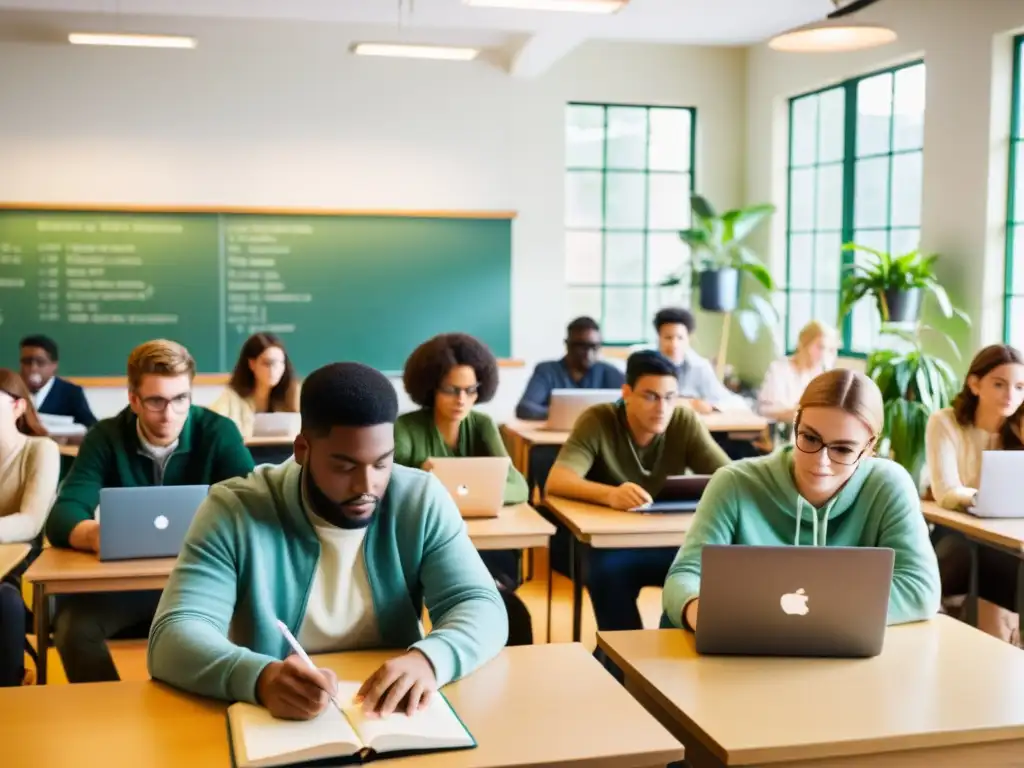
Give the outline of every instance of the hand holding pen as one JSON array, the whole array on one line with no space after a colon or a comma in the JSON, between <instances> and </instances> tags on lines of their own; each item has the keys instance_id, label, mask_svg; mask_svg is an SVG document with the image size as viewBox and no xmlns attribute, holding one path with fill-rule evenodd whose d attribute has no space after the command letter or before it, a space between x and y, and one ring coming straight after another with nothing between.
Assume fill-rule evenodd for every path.
<instances>
[{"instance_id":1,"label":"hand holding pen","mask_svg":"<svg viewBox=\"0 0 1024 768\"><path fill-rule=\"evenodd\" d=\"M340 709L340 705L336 699L337 677L331 669L317 668L283 623L278 622L279 628L294 653L282 661L273 662L263 669L256 683L257 700L276 717L285 719L306 720L314 718L332 703Z\"/></svg>"}]
</instances>

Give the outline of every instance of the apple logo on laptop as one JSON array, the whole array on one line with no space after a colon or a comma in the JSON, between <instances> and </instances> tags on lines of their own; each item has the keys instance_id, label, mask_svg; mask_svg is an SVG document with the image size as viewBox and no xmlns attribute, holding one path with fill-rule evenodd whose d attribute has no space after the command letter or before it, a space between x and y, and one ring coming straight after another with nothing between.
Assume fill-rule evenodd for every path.
<instances>
[{"instance_id":1,"label":"apple logo on laptop","mask_svg":"<svg viewBox=\"0 0 1024 768\"><path fill-rule=\"evenodd\" d=\"M469 490L468 486L464 484L459 484L456 489L456 494L459 496L466 496L469 494Z\"/></svg>"},{"instance_id":2,"label":"apple logo on laptop","mask_svg":"<svg viewBox=\"0 0 1024 768\"><path fill-rule=\"evenodd\" d=\"M159 515L154 519L154 523L155 528L161 531L167 529L169 525L169 521L167 517L163 515Z\"/></svg>"},{"instance_id":3,"label":"apple logo on laptop","mask_svg":"<svg viewBox=\"0 0 1024 768\"><path fill-rule=\"evenodd\" d=\"M783 594L780 599L780 605L784 613L791 615L806 615L809 611L807 604L809 598L805 593L805 589L801 588L795 592Z\"/></svg>"}]
</instances>

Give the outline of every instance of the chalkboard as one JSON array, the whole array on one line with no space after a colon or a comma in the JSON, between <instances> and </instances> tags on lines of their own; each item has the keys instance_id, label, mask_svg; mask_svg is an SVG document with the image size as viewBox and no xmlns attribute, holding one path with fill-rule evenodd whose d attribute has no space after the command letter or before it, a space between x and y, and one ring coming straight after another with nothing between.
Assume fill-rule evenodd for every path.
<instances>
[{"instance_id":1,"label":"chalkboard","mask_svg":"<svg viewBox=\"0 0 1024 768\"><path fill-rule=\"evenodd\" d=\"M0 358L9 366L16 364L17 340L31 333L46 333L61 346L61 373L67 376L94 377L123 375L130 348L150 338L172 338L188 347L202 372L230 371L244 338L257 330L280 334L301 375L332 360L358 360L387 371L399 371L413 347L437 332L462 331L480 337L498 357L510 357L511 219L507 216L315 215L215 212L155 212L0 210Z\"/></svg>"}]
</instances>

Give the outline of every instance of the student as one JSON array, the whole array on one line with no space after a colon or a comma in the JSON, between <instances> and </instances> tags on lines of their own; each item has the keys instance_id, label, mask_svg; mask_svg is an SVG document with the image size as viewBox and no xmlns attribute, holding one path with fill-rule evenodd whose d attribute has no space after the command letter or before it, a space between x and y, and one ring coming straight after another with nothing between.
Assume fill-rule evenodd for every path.
<instances>
[{"instance_id":1,"label":"student","mask_svg":"<svg viewBox=\"0 0 1024 768\"><path fill-rule=\"evenodd\" d=\"M298 412L299 402L299 383L291 362L280 339L270 333L258 333L249 337L243 345L228 385L220 396L208 408L234 421L245 440L252 437L256 413L283 412Z\"/></svg>"},{"instance_id":2,"label":"student","mask_svg":"<svg viewBox=\"0 0 1024 768\"><path fill-rule=\"evenodd\" d=\"M566 354L561 360L542 362L537 365L516 410L517 417L526 420L547 420L552 389L564 388L601 389L619 389L624 381L624 374L613 365L597 360L602 341L599 325L592 318L583 316L575 319L567 326Z\"/></svg>"},{"instance_id":3,"label":"student","mask_svg":"<svg viewBox=\"0 0 1024 768\"><path fill-rule=\"evenodd\" d=\"M97 421L88 404L83 388L57 376L59 353L57 343L45 335L34 335L23 338L20 343L20 372L31 393L37 413L72 417L75 423L91 428Z\"/></svg>"},{"instance_id":4,"label":"student","mask_svg":"<svg viewBox=\"0 0 1024 768\"><path fill-rule=\"evenodd\" d=\"M758 398L759 411L766 417L782 423L791 423L795 416L799 400L810 381L833 366L838 346L838 340L835 330L817 320L812 320L803 327L799 333L796 352L790 357L786 357L773 361L768 367Z\"/></svg>"},{"instance_id":5,"label":"student","mask_svg":"<svg viewBox=\"0 0 1024 768\"><path fill-rule=\"evenodd\" d=\"M198 512L162 598L150 637L148 664L152 677L197 694L264 705L276 717L310 720L329 704L324 689L333 690L336 676L328 670L310 670L292 653L274 622L282 620L308 654L372 648L408 649L368 677L362 688L364 710L385 715L396 709L412 714L438 688L475 670L498 653L507 638L506 616L500 598L447 491L429 474L393 464L397 398L391 382L381 373L358 363L331 363L306 378L301 395L302 431L295 441L295 459L278 466L261 466L250 477L217 485ZM429 608L432 630L424 638L420 621L423 603Z\"/></svg>"},{"instance_id":6,"label":"student","mask_svg":"<svg viewBox=\"0 0 1024 768\"><path fill-rule=\"evenodd\" d=\"M195 363L185 348L173 341L155 340L136 347L129 356L127 368L129 406L116 416L99 422L86 437L68 476L64 481L45 530L52 545L98 553L101 528L94 516L102 487L209 484L250 473L254 465L236 427L228 419L191 403ZM87 594L62 597L58 600L54 638L70 683L118 680L105 640L125 631L148 628L160 596L159 591L138 591L127 593Z\"/></svg>"},{"instance_id":7,"label":"student","mask_svg":"<svg viewBox=\"0 0 1024 768\"><path fill-rule=\"evenodd\" d=\"M665 308L656 313L654 320L654 326L658 334L659 351L679 369L679 396L690 401L689 405L699 413L706 414L723 407L745 407L741 398L727 388L718 378L710 361L698 354L690 345L696 329L695 318L689 310L678 308Z\"/></svg>"},{"instance_id":8,"label":"student","mask_svg":"<svg viewBox=\"0 0 1024 768\"><path fill-rule=\"evenodd\" d=\"M695 630L698 620L702 548L709 544L885 547L895 549L895 565L889 601L888 624L922 620L935 614L939 605L939 575L914 482L907 471L894 461L871 457L883 423L884 408L880 391L869 377L852 371L836 369L817 376L806 388L796 410L795 445L787 446L768 456L737 462L717 473L705 491L685 541L668 574L663 593L664 617L670 625Z\"/></svg>"},{"instance_id":9,"label":"student","mask_svg":"<svg viewBox=\"0 0 1024 768\"><path fill-rule=\"evenodd\" d=\"M727 464L729 460L691 409L677 408L678 386L676 367L658 352L646 350L633 353L628 361L622 402L593 406L582 415L560 453L546 483L547 495L574 498L624 511L653 501L667 477L686 473L712 474ZM661 585L675 554L675 548L648 549L595 549L590 552L587 584L599 631L642 629L636 601L642 587Z\"/></svg>"},{"instance_id":10,"label":"student","mask_svg":"<svg viewBox=\"0 0 1024 768\"><path fill-rule=\"evenodd\" d=\"M972 360L962 389L951 407L931 414L926 431L927 460L932 494L940 506L950 509L973 505L979 488L982 453L987 450L1023 450L1022 425L1024 421L1024 355L1010 345L992 345L981 350ZM979 593L984 599L1007 610L1016 610L1017 576L1018 561L1016 557L982 546L979 550ZM944 595L967 594L970 565L970 548L959 535L943 532L936 535L935 544L939 560Z\"/></svg>"},{"instance_id":11,"label":"student","mask_svg":"<svg viewBox=\"0 0 1024 768\"><path fill-rule=\"evenodd\" d=\"M27 388L19 375L7 369L0 368L0 544L29 543L38 546L40 534L56 494L60 468L60 457L58 445L48 438L38 419ZM26 612L17 575L8 574L0 583L0 687L21 685L26 677L24 668Z\"/></svg>"}]
</instances>

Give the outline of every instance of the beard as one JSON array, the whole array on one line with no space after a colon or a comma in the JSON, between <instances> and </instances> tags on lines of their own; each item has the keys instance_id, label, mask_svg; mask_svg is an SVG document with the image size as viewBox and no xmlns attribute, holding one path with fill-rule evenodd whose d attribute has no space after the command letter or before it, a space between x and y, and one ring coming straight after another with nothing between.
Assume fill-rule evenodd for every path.
<instances>
[{"instance_id":1,"label":"beard","mask_svg":"<svg viewBox=\"0 0 1024 768\"><path fill-rule=\"evenodd\" d=\"M317 483L311 470L308 466L303 469L302 477L307 499L315 514L335 526L346 529L357 529L367 527L375 516L380 499L372 494L358 494L336 503L324 493ZM372 506L370 513L352 508L364 505Z\"/></svg>"}]
</instances>

